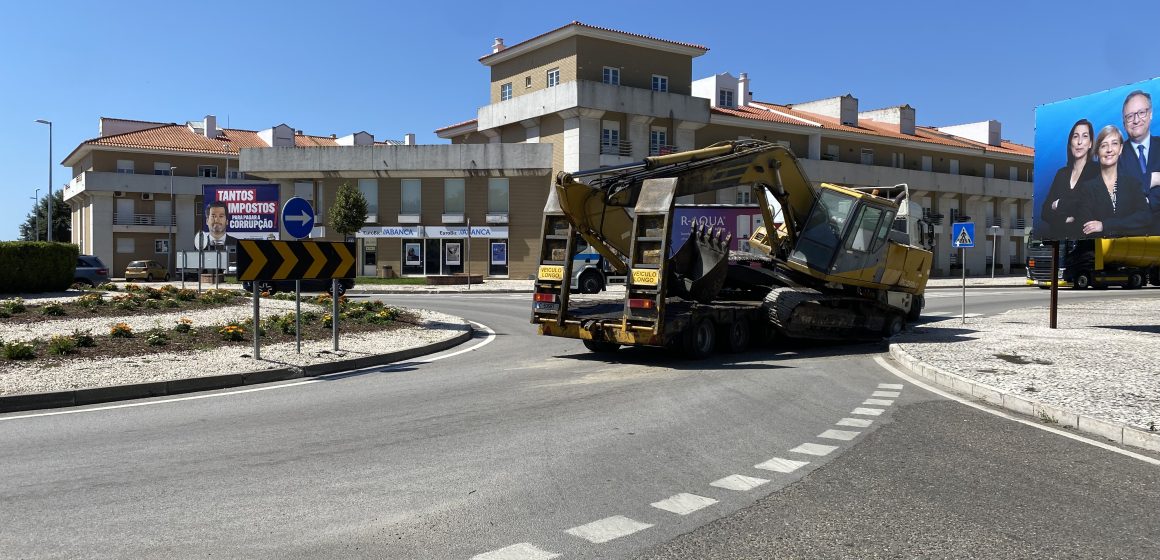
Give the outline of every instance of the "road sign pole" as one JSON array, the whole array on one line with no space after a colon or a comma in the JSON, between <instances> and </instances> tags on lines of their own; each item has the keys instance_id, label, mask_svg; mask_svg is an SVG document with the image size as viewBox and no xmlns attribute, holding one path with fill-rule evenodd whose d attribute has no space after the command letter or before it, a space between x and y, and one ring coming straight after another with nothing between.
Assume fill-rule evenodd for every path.
<instances>
[{"instance_id":1,"label":"road sign pole","mask_svg":"<svg viewBox=\"0 0 1160 560\"><path fill-rule=\"evenodd\" d=\"M966 314L966 273L965 252L965 248L960 248L960 264L962 271L962 311L961 316L962 324L965 324Z\"/></svg>"},{"instance_id":2,"label":"road sign pole","mask_svg":"<svg viewBox=\"0 0 1160 560\"><path fill-rule=\"evenodd\" d=\"M1050 299L1049 324L1049 328L1053 329L1057 329L1058 288L1059 266L1059 251L1060 241L1051 242L1052 248L1051 286Z\"/></svg>"},{"instance_id":3,"label":"road sign pole","mask_svg":"<svg viewBox=\"0 0 1160 560\"><path fill-rule=\"evenodd\" d=\"M253 311L253 359L260 360L260 342L259 338L260 324L259 302L260 298L258 282L254 281L252 285Z\"/></svg>"},{"instance_id":4,"label":"road sign pole","mask_svg":"<svg viewBox=\"0 0 1160 560\"><path fill-rule=\"evenodd\" d=\"M471 238L471 228L470 219L467 219L467 228L466 245L464 255L466 260L467 280L467 289L470 290L472 281L471 276L470 244Z\"/></svg>"},{"instance_id":5,"label":"road sign pole","mask_svg":"<svg viewBox=\"0 0 1160 560\"><path fill-rule=\"evenodd\" d=\"M339 336L338 332L339 312L339 301L338 288L339 280L335 278L332 282L332 289L331 293L332 297L332 319L333 341L333 351L339 351Z\"/></svg>"},{"instance_id":6,"label":"road sign pole","mask_svg":"<svg viewBox=\"0 0 1160 560\"><path fill-rule=\"evenodd\" d=\"M301 354L301 280L296 280L295 283L296 288L295 291L296 299L295 297L296 305L296 345L297 353Z\"/></svg>"}]
</instances>

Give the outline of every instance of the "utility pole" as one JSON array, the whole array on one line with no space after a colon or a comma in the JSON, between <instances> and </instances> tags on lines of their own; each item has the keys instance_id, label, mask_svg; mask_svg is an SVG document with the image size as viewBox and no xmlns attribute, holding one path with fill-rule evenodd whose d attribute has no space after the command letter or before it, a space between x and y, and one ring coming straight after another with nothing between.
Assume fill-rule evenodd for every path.
<instances>
[{"instance_id":1,"label":"utility pole","mask_svg":"<svg viewBox=\"0 0 1160 560\"><path fill-rule=\"evenodd\" d=\"M53 184L52 174L53 168L52 145L52 122L47 120L38 119L34 122L48 125L49 129L49 146L48 153L49 163L47 219L47 242L53 242L53 220L52 216L53 198L52 184Z\"/></svg>"}]
</instances>

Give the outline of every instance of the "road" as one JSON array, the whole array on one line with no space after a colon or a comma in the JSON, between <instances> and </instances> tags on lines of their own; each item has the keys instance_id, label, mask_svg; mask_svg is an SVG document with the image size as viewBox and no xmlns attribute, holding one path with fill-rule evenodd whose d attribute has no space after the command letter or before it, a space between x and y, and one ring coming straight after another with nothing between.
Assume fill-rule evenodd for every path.
<instances>
[{"instance_id":1,"label":"road","mask_svg":"<svg viewBox=\"0 0 1160 560\"><path fill-rule=\"evenodd\" d=\"M0 414L0 526L0 550L15 558L213 557L356 558L624 558L914 557L1031 557L1157 557L1154 515L1160 505L1160 475L1151 465L975 411L907 383L876 364L884 344L814 345L689 362L648 348L623 351L610 361L588 353L575 341L533 336L526 295L388 296L388 302L450 312L479 322L487 328L471 345L423 360L318 380L125 404L149 404L47 415ZM1046 299L1039 289L970 290L967 311L988 314ZM959 301L934 290L927 306L930 313L957 312ZM1074 297L1121 297L1111 291L1068 295ZM1160 289L1130 295L1160 296Z\"/></svg>"}]
</instances>

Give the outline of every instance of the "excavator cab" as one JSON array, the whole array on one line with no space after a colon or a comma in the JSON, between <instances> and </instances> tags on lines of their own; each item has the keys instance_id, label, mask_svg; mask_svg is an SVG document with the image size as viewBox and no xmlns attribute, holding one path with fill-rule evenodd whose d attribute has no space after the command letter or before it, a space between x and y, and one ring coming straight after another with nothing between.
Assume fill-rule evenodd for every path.
<instances>
[{"instance_id":1,"label":"excavator cab","mask_svg":"<svg viewBox=\"0 0 1160 560\"><path fill-rule=\"evenodd\" d=\"M795 268L812 276L836 276L848 281L876 282L880 280L882 268L879 263L885 256L888 236L893 224L896 206L887 200L833 185L823 184L819 196L807 218L798 242L790 253L788 261Z\"/></svg>"}]
</instances>

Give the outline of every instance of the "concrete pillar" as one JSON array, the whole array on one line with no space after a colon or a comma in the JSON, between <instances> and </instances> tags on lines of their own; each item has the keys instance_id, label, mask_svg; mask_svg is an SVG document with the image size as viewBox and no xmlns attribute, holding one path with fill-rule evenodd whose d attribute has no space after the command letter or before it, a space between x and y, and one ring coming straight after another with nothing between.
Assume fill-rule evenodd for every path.
<instances>
[{"instance_id":1,"label":"concrete pillar","mask_svg":"<svg viewBox=\"0 0 1160 560\"><path fill-rule=\"evenodd\" d=\"M479 132L488 138L488 143L500 143L501 139L500 134L498 129L486 129Z\"/></svg>"},{"instance_id":2,"label":"concrete pillar","mask_svg":"<svg viewBox=\"0 0 1160 560\"><path fill-rule=\"evenodd\" d=\"M686 151L696 149L695 138L695 131L704 127L707 123L688 121L678 121L674 127L675 145L678 151Z\"/></svg>"},{"instance_id":3,"label":"concrete pillar","mask_svg":"<svg viewBox=\"0 0 1160 560\"><path fill-rule=\"evenodd\" d=\"M115 274L112 269L115 265L113 260L115 248L113 237L114 233L113 220L113 215L115 211L115 203L111 192L93 192L91 202L91 218L89 222L87 235L92 255L99 257L110 269L110 277Z\"/></svg>"},{"instance_id":4,"label":"concrete pillar","mask_svg":"<svg viewBox=\"0 0 1160 560\"><path fill-rule=\"evenodd\" d=\"M648 156L649 138L649 125L653 122L654 118L649 116L635 115L628 116L628 139L631 144L631 156L634 161L639 161Z\"/></svg>"},{"instance_id":5,"label":"concrete pillar","mask_svg":"<svg viewBox=\"0 0 1160 560\"><path fill-rule=\"evenodd\" d=\"M808 159L815 160L819 160L821 157L821 133L809 134Z\"/></svg>"},{"instance_id":6,"label":"concrete pillar","mask_svg":"<svg viewBox=\"0 0 1160 560\"><path fill-rule=\"evenodd\" d=\"M564 153L564 170L569 172L600 167L600 117L604 114L604 110L599 110L583 108L572 108L558 113L564 120L563 147Z\"/></svg>"},{"instance_id":7,"label":"concrete pillar","mask_svg":"<svg viewBox=\"0 0 1160 560\"><path fill-rule=\"evenodd\" d=\"M175 238L174 243L177 251L191 251L196 250L194 243L194 236L199 232L202 224L197 223L195 203L195 195L177 194L175 203L176 219L174 234Z\"/></svg>"},{"instance_id":8,"label":"concrete pillar","mask_svg":"<svg viewBox=\"0 0 1160 560\"><path fill-rule=\"evenodd\" d=\"M525 143L539 143L540 131L540 117L533 117L535 118L525 119L520 121L521 125L523 125L525 129Z\"/></svg>"}]
</instances>

